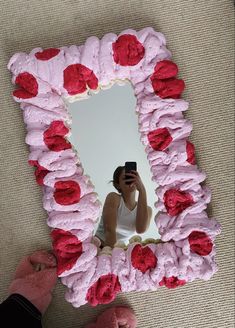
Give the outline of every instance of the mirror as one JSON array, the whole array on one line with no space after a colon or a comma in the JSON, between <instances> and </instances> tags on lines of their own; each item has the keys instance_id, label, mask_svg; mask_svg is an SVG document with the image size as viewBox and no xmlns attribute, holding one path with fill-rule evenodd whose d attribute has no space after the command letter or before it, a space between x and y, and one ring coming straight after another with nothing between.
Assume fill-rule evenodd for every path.
<instances>
[{"instance_id":1,"label":"mirror","mask_svg":"<svg viewBox=\"0 0 235 328\"><path fill-rule=\"evenodd\" d=\"M71 103L68 106L72 121L71 135L69 139L77 151L78 156L84 169L84 174L89 175L99 199L102 204L102 210L94 231L96 231L95 235L101 240L103 246L113 246L108 230L115 229L116 233L116 242L123 242L127 245L131 237L138 234L138 224L146 225L147 227L141 227L145 231L140 234L142 240L151 238L158 239L159 235L154 220L156 213L156 209L153 204L157 201L157 196L155 193L156 185L151 179L151 173L150 168L145 151L145 147L140 140L140 134L138 130L138 114L135 110L136 104L136 98L131 84L128 80L125 84L121 85L115 84L110 88L106 90L102 90L97 94L93 94L87 99ZM139 193L135 185L127 185L123 179L125 176L125 168L117 169L120 166L124 166L126 161L133 161L137 163L137 171L146 191L147 201L147 205L153 210L147 214L152 217L142 219L146 222L136 222ZM118 206L116 212L116 227L108 221L110 217L105 220L105 213L110 213L110 208L107 204L104 212L104 206L107 195L111 193L116 193L111 197L116 201L115 206ZM115 188L112 182L114 172L116 169L116 177L121 183L119 185L121 193ZM141 196L139 202L143 201Z\"/></svg>"},{"instance_id":2,"label":"mirror","mask_svg":"<svg viewBox=\"0 0 235 328\"><path fill-rule=\"evenodd\" d=\"M84 46L71 46L58 49L54 48L45 49L35 48L29 54L21 53L14 54L7 65L13 76L12 82L20 86L13 93L14 100L20 103L27 130L26 143L30 146L29 164L35 166L36 179L39 185L43 186L43 207L49 213L47 223L52 228L53 250L57 254L58 274L69 289L66 294L66 299L76 307L89 303L93 306L110 303L119 292L155 290L162 286L174 288L196 279L208 280L218 270L215 261L214 238L220 233L221 227L214 219L209 219L204 209L210 200L210 190L199 185L207 176L195 166L194 147L187 139L191 133L192 125L182 114L188 107L188 103L180 99L184 86L184 82L176 78L178 71L177 65L169 60L172 54L167 50L165 36L149 26L137 32L131 29L124 30L119 37L113 33L108 33L100 40L96 37L89 37ZM107 196L112 192L116 199L112 198L112 203L105 215L106 221L116 216L118 209L117 199L121 197L109 181L113 179L113 173L118 166L124 166L125 161L134 161L146 191L145 209L138 218L148 216L147 205L153 209L149 229L135 229L141 232L142 242L133 238L126 249L122 247L97 249L98 243L90 238L94 227L93 221L87 224L87 217L96 220L99 210L98 198L103 205ZM175 186L183 188L183 195L172 197L170 202L177 210L177 215L166 208L159 215L157 224L161 235L160 241L154 222L156 216L154 204L158 200L155 194L156 187L151 179L150 167L138 130L138 117L135 112L136 102L132 85L140 97L146 97L150 104L151 127L156 128L156 136L164 121L164 128L159 131L163 139L163 146L151 148L157 151L172 147L167 154L167 162L165 166L167 170L174 164L175 171L166 176L168 183L161 181L161 190L170 188L169 181ZM112 89L100 91L97 95L90 94L90 99L67 105L63 100L73 101L84 96L83 91L93 88L98 91L101 85ZM134 197L125 200L126 210L134 209L138 201L138 190ZM70 130L68 107L72 117L72 123L70 140L74 148L66 140ZM92 191L84 174L88 175L95 188L96 195ZM159 112L169 115L168 119L161 116L156 126L156 120ZM157 172L154 176L155 181L160 181L161 172ZM78 167L74 149L76 148L80 162ZM123 83L130 77L129 68L134 74L128 83ZM125 86L111 85L114 80ZM67 169L72 167L73 174L69 176ZM144 108L141 103L140 111L142 115ZM144 89L138 90L138 82ZM87 197L80 197L83 191ZM84 167L83 173L79 165Z\"/></svg>"}]
</instances>

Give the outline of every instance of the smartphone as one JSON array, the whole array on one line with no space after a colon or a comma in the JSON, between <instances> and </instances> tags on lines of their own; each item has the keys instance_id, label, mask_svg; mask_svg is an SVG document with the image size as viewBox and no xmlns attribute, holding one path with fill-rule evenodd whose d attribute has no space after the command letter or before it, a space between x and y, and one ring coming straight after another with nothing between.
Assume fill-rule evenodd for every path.
<instances>
[{"instance_id":1,"label":"smartphone","mask_svg":"<svg viewBox=\"0 0 235 328\"><path fill-rule=\"evenodd\" d=\"M128 179L132 177L128 175L127 174L127 173L131 173L132 169L133 170L137 171L137 163L135 162L125 162L125 179ZM128 184L128 185L132 183L132 181L129 181L125 183Z\"/></svg>"}]
</instances>

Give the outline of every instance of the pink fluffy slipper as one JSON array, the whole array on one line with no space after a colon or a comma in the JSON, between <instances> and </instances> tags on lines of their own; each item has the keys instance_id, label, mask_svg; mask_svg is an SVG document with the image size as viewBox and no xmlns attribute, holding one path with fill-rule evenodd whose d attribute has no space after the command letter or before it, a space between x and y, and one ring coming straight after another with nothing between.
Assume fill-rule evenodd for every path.
<instances>
[{"instance_id":1,"label":"pink fluffy slipper","mask_svg":"<svg viewBox=\"0 0 235 328\"><path fill-rule=\"evenodd\" d=\"M51 294L52 290L55 285L57 280L56 267L56 260L55 256L51 253L43 250L44 251L37 251L30 255L23 258L20 262L16 270L15 274L14 279L9 287L9 293L11 294L15 293L19 294L23 296L36 306L39 311L43 314L46 310L51 301L52 296Z\"/></svg>"},{"instance_id":2,"label":"pink fluffy slipper","mask_svg":"<svg viewBox=\"0 0 235 328\"><path fill-rule=\"evenodd\" d=\"M130 308L122 306L116 306L118 307L113 307L108 309L98 316L96 323L93 323L86 326L86 328L136 328L137 324L137 321L133 311Z\"/></svg>"}]
</instances>

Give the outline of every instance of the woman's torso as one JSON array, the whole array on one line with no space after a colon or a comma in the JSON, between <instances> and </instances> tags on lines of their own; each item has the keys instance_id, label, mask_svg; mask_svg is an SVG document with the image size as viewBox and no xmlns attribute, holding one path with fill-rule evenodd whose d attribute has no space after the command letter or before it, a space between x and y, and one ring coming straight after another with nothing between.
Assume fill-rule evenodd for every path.
<instances>
[{"instance_id":1,"label":"woman's torso","mask_svg":"<svg viewBox=\"0 0 235 328\"><path fill-rule=\"evenodd\" d=\"M120 196L120 200L119 205L117 211L117 220L116 233L116 237L117 241L122 241L126 243L128 243L129 239L134 235L136 234L136 219L137 203L134 208L134 209L130 210L126 205L122 196ZM96 232L96 234L100 239L104 241L105 240L105 236L103 220L103 214L101 217L100 223Z\"/></svg>"}]
</instances>

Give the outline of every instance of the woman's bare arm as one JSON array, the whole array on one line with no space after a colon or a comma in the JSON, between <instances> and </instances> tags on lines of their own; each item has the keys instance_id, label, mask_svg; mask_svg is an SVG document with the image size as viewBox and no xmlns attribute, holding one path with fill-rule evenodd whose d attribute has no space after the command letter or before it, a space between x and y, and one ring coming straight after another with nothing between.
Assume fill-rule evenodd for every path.
<instances>
[{"instance_id":1,"label":"woman's bare arm","mask_svg":"<svg viewBox=\"0 0 235 328\"><path fill-rule=\"evenodd\" d=\"M136 224L136 232L139 233L144 233L147 229L149 226L152 213L152 209L147 205L147 197L145 188L143 183L137 171L132 170L131 173L127 174L131 177L126 181L130 180L132 185L134 184L139 193L137 205Z\"/></svg>"},{"instance_id":2,"label":"woman's bare arm","mask_svg":"<svg viewBox=\"0 0 235 328\"><path fill-rule=\"evenodd\" d=\"M146 191L144 187L142 187L139 191L139 193L137 205L136 224L136 232L139 233L143 233L148 229L150 222L150 221L152 214L152 209L147 204L147 200Z\"/></svg>"},{"instance_id":3,"label":"woman's bare arm","mask_svg":"<svg viewBox=\"0 0 235 328\"><path fill-rule=\"evenodd\" d=\"M119 197L116 193L112 192L107 195L104 205L103 210L104 231L105 233L105 246L108 246L113 247L117 240L116 241L116 236L117 216L117 211L119 203Z\"/></svg>"}]
</instances>

